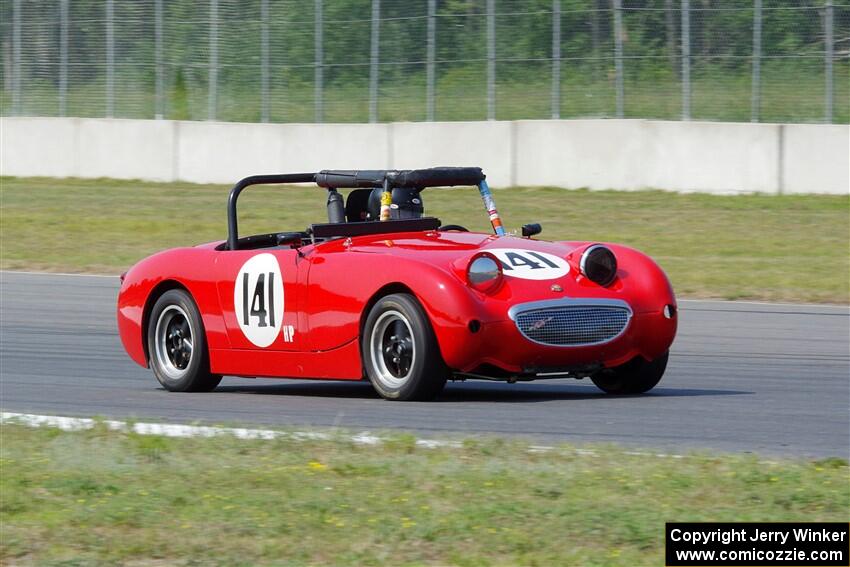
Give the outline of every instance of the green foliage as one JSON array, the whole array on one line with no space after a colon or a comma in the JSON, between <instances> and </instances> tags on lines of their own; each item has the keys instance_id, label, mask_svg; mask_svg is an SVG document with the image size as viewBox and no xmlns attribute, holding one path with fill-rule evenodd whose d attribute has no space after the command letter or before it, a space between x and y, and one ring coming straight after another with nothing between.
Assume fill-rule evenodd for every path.
<instances>
[{"instance_id":1,"label":"green foliage","mask_svg":"<svg viewBox=\"0 0 850 567\"><path fill-rule=\"evenodd\" d=\"M762 121L821 121L825 113L823 0L765 0L763 14ZM693 101L692 117L713 120L750 120L753 14L751 3L734 0L692 0L690 22ZM679 0L623 0L623 38L626 116L677 119L681 114L681 17ZM495 4L497 119L546 118L551 115L552 0L497 0ZM614 116L614 23L609 0L561 0L561 117ZM436 111L438 120L465 120L486 118L487 0L437 0L436 20ZM368 121L371 27L371 0L335 0L323 2L322 59L324 121L340 122ZM274 122L307 122L315 119L315 2L294 0L268 0L270 115ZM382 0L380 30L379 119L384 121L425 119L426 1ZM208 2L164 1L163 45L166 119L208 119L211 18ZM259 1L218 0L217 119L237 121L259 121L262 30ZM115 1L116 116L151 118L154 114L155 62L153 2ZM104 0L82 0L70 3L70 62L68 114L101 117L105 111ZM23 2L24 44L22 71L22 110L24 114L51 115L58 113L58 63L56 14L51 3ZM850 59L846 43L850 37L850 5L835 5L834 121L850 121ZM5 56L10 48L12 0L0 0L0 44ZM11 92L5 91L0 106L2 113L10 113Z\"/></svg>"},{"instance_id":2,"label":"green foliage","mask_svg":"<svg viewBox=\"0 0 850 567\"><path fill-rule=\"evenodd\" d=\"M190 119L189 110L188 93L184 75L181 69L178 69L176 73L175 82L173 91L172 102L171 118L175 120L186 120Z\"/></svg>"}]
</instances>

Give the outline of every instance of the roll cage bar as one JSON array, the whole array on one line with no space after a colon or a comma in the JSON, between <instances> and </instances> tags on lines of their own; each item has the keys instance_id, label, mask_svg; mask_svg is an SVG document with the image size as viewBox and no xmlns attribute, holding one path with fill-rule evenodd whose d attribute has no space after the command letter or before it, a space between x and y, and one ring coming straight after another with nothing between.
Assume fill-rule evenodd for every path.
<instances>
[{"instance_id":1,"label":"roll cage bar","mask_svg":"<svg viewBox=\"0 0 850 567\"><path fill-rule=\"evenodd\" d=\"M325 170L315 173L276 174L250 176L241 180L231 189L227 203L228 226L227 250L237 250L238 244L237 202L240 192L252 185L278 184L314 183L330 192L342 188L382 188L388 192L395 188L408 188L423 189L429 187L468 185L477 186L483 200L495 233L500 236L505 234L504 229L482 169L477 167L439 167L414 170Z\"/></svg>"}]
</instances>

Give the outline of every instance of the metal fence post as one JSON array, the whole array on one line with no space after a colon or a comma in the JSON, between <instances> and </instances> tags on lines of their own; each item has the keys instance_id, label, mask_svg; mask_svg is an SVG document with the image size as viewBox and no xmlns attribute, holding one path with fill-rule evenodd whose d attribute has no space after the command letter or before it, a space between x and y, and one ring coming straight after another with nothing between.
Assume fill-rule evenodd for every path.
<instances>
[{"instance_id":1,"label":"metal fence post","mask_svg":"<svg viewBox=\"0 0 850 567\"><path fill-rule=\"evenodd\" d=\"M155 0L154 9L155 7L155 119L163 119L164 115L164 80L163 57L163 0Z\"/></svg>"},{"instance_id":2,"label":"metal fence post","mask_svg":"<svg viewBox=\"0 0 850 567\"><path fill-rule=\"evenodd\" d=\"M106 30L106 117L111 119L114 115L114 13L114 0L106 0L105 8Z\"/></svg>"},{"instance_id":3,"label":"metal fence post","mask_svg":"<svg viewBox=\"0 0 850 567\"><path fill-rule=\"evenodd\" d=\"M427 42L426 67L426 121L435 121L435 60L436 40L435 36L436 32L436 0L428 0Z\"/></svg>"},{"instance_id":4,"label":"metal fence post","mask_svg":"<svg viewBox=\"0 0 850 567\"><path fill-rule=\"evenodd\" d=\"M615 56L615 63L616 105L616 116L621 119L624 115L624 89L623 66L623 34L622 13L621 0L613 0L614 16Z\"/></svg>"},{"instance_id":5,"label":"metal fence post","mask_svg":"<svg viewBox=\"0 0 850 567\"><path fill-rule=\"evenodd\" d=\"M762 19L762 0L754 0L753 41L752 80L751 111L751 122L759 122L760 118L760 75L761 53Z\"/></svg>"},{"instance_id":6,"label":"metal fence post","mask_svg":"<svg viewBox=\"0 0 850 567\"><path fill-rule=\"evenodd\" d=\"M552 75L551 114L553 119L560 119L560 102L561 94L560 90L561 76L561 0L553 0L553 11L552 16L553 20L552 35Z\"/></svg>"},{"instance_id":7,"label":"metal fence post","mask_svg":"<svg viewBox=\"0 0 850 567\"><path fill-rule=\"evenodd\" d=\"M599 45L599 31L600 33L599 17L600 7L599 0L593 0L590 16L591 34L592 71L592 78L595 82L599 80L600 68Z\"/></svg>"},{"instance_id":8,"label":"metal fence post","mask_svg":"<svg viewBox=\"0 0 850 567\"><path fill-rule=\"evenodd\" d=\"M208 120L213 121L216 119L217 102L217 82L218 60L218 0L210 0L210 21L209 44L208 94Z\"/></svg>"},{"instance_id":9,"label":"metal fence post","mask_svg":"<svg viewBox=\"0 0 850 567\"><path fill-rule=\"evenodd\" d=\"M495 120L496 116L495 87L495 55L496 51L495 42L495 0L487 0L487 120Z\"/></svg>"},{"instance_id":10,"label":"metal fence post","mask_svg":"<svg viewBox=\"0 0 850 567\"><path fill-rule=\"evenodd\" d=\"M60 0L60 40L59 44L60 56L59 79L59 116L66 117L67 111L68 62L69 34L69 0Z\"/></svg>"},{"instance_id":11,"label":"metal fence post","mask_svg":"<svg viewBox=\"0 0 850 567\"><path fill-rule=\"evenodd\" d=\"M380 29L380 0L372 0L371 27L370 77L369 88L369 119L370 123L374 123L378 121L378 83L379 61Z\"/></svg>"},{"instance_id":12,"label":"metal fence post","mask_svg":"<svg viewBox=\"0 0 850 567\"><path fill-rule=\"evenodd\" d=\"M824 24L825 26L825 122L830 124L833 120L833 58L834 54L833 19L833 4L831 0L826 0Z\"/></svg>"},{"instance_id":13,"label":"metal fence post","mask_svg":"<svg viewBox=\"0 0 850 567\"><path fill-rule=\"evenodd\" d=\"M261 60L261 121L265 123L269 122L269 25L268 0L261 0L260 7L261 31L261 52L260 56Z\"/></svg>"},{"instance_id":14,"label":"metal fence post","mask_svg":"<svg viewBox=\"0 0 850 567\"><path fill-rule=\"evenodd\" d=\"M690 84L690 19L689 0L682 0L681 7L682 11L681 18L682 50L682 120L690 120L691 85Z\"/></svg>"},{"instance_id":15,"label":"metal fence post","mask_svg":"<svg viewBox=\"0 0 850 567\"><path fill-rule=\"evenodd\" d=\"M14 115L21 115L21 80L22 76L21 61L21 0L14 0L13 5L13 23L12 40L13 64L12 107Z\"/></svg>"},{"instance_id":16,"label":"metal fence post","mask_svg":"<svg viewBox=\"0 0 850 567\"><path fill-rule=\"evenodd\" d=\"M665 9L666 45L670 67L673 76L677 76L678 72L676 57L677 48L676 50L675 28L674 19L673 0L665 0Z\"/></svg>"},{"instance_id":17,"label":"metal fence post","mask_svg":"<svg viewBox=\"0 0 850 567\"><path fill-rule=\"evenodd\" d=\"M315 0L314 45L314 94L315 116L315 122L319 123L323 122L323 33L322 0Z\"/></svg>"}]
</instances>

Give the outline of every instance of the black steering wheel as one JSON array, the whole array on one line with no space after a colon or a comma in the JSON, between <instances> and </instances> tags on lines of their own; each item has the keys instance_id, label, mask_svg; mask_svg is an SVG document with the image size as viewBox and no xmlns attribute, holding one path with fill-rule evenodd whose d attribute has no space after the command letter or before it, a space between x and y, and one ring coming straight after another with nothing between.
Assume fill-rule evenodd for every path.
<instances>
[{"instance_id":1,"label":"black steering wheel","mask_svg":"<svg viewBox=\"0 0 850 567\"><path fill-rule=\"evenodd\" d=\"M460 225L452 224L447 225L439 226L438 231L452 231L469 232L468 229Z\"/></svg>"}]
</instances>

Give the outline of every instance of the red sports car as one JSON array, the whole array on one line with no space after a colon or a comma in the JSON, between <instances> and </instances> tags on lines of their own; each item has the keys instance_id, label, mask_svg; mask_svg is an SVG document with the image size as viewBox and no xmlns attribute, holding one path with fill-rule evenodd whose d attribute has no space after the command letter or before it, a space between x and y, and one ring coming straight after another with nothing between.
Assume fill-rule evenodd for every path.
<instances>
[{"instance_id":1,"label":"red sports car","mask_svg":"<svg viewBox=\"0 0 850 567\"><path fill-rule=\"evenodd\" d=\"M163 387L174 392L214 390L223 375L354 380L369 379L381 397L398 400L430 399L439 393L448 379L527 380L564 377L589 378L603 391L619 395L650 391L662 377L677 327L677 304L666 274L648 256L625 246L592 242L552 242L532 238L542 230L538 224L524 225L521 237L506 234L481 168L436 168L400 171L324 171L317 173L251 176L238 182L228 195L228 240L165 251L144 259L122 276L117 312L119 333L130 358L151 370ZM237 198L249 185L311 183L327 190L328 223L312 224L306 230L239 237L237 225ZM424 215L423 189L460 185L477 186L495 233L477 233ZM352 189L345 199L338 189Z\"/></svg>"}]
</instances>

